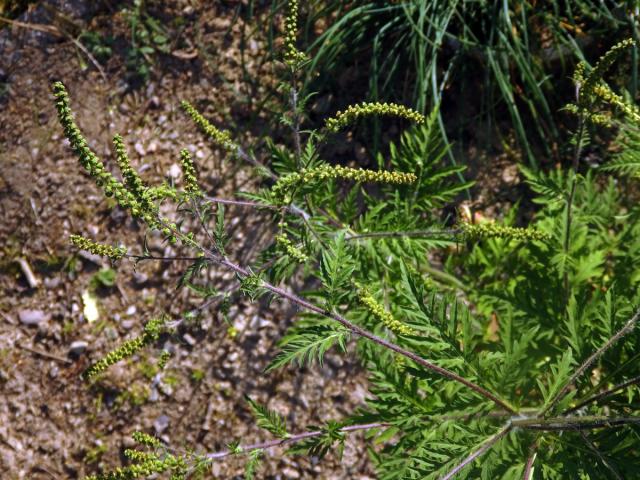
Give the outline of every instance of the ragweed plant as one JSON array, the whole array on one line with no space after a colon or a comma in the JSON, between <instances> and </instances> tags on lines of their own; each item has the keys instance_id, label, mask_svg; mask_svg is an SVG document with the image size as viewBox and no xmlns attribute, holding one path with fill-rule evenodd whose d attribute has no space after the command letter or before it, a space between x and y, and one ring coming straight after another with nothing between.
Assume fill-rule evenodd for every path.
<instances>
[{"instance_id":1,"label":"ragweed plant","mask_svg":"<svg viewBox=\"0 0 640 480\"><path fill-rule=\"evenodd\" d=\"M120 182L94 154L74 123L63 86L55 84L60 120L74 152L92 177L141 223L187 252L160 260L192 260L179 282L204 298L200 310L221 299L228 305L230 294L196 282L198 272L212 264L235 274L238 292L254 300L267 296L289 301L301 310L297 320L280 342L280 350L265 370L320 363L331 348L345 353L352 342L370 379L370 396L357 412L298 433L278 414L248 399L257 424L274 438L252 444L241 438L225 439L226 450L188 456L141 433L135 439L153 452L127 450L129 465L90 478L138 478L168 472L177 480L230 455L247 456L246 478L257 476L264 451L279 445L320 458L333 452L339 456L351 432L366 430L381 446L370 454L381 479L523 478L632 478L640 467L637 431L640 413L635 387L639 382L636 324L639 319L640 209L625 198L608 176L596 183L591 172L581 175L581 160L587 112L583 112L576 141L576 161L572 170L538 174L524 172L540 206L531 227L513 227L512 214L499 222L480 224L457 223L441 213L468 184L452 180L462 169L440 165L448 147L438 130L436 112L426 117L390 148L389 158L376 158L380 170L365 170L323 161L323 146L332 139L321 131L303 130L298 75L305 66L302 55L292 56L297 2L292 1L286 22L284 65L288 75L290 146L267 144L269 164L244 152L224 131L211 126L191 105L185 111L213 142L256 168L262 183L258 191L241 192L247 200L208 197L190 156L183 150L184 193L174 196L184 217L179 222L160 216L154 188L145 186L126 159L120 138L116 142L116 156L124 180ZM264 212L278 231L255 265L240 255L225 230L225 205ZM84 376L92 379L112 364L155 342L164 324L174 326L192 315L146 326L143 334L97 360ZM315 289L308 299L286 286L293 275L303 275ZM119 259L154 260L148 251L138 255L117 251ZM603 80L585 76L584 85L601 85ZM333 118L342 129L350 124L340 114ZM590 75L603 76L608 69L596 66ZM81 248L98 248L76 239ZM611 54L601 64L610 65Z\"/></svg>"}]
</instances>

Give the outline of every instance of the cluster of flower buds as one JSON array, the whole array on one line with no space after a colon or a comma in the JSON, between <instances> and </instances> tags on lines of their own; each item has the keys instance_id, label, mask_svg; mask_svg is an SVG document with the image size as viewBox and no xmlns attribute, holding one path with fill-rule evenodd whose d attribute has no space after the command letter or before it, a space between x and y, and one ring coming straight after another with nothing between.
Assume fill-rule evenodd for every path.
<instances>
[{"instance_id":1,"label":"cluster of flower buds","mask_svg":"<svg viewBox=\"0 0 640 480\"><path fill-rule=\"evenodd\" d=\"M146 214L152 224L158 213L158 207L152 202L153 198L148 189L144 184L136 171L132 166L125 147L123 138L117 133L113 139L116 160L120 169L126 188L133 194L143 211L137 211L132 207L132 212L134 216L140 216Z\"/></svg>"},{"instance_id":2,"label":"cluster of flower buds","mask_svg":"<svg viewBox=\"0 0 640 480\"><path fill-rule=\"evenodd\" d=\"M190 154L186 148L180 151L181 159L181 163L183 174L183 181L187 195L192 196L203 196L197 181L197 176L194 164Z\"/></svg>"},{"instance_id":3,"label":"cluster of flower buds","mask_svg":"<svg viewBox=\"0 0 640 480\"><path fill-rule=\"evenodd\" d=\"M404 106L392 103L366 102L350 106L344 111L340 111L333 117L326 120L325 126L328 131L335 133L346 126L351 124L361 117L384 116L394 116L403 118L413 121L418 124L424 123L426 117L418 112Z\"/></svg>"},{"instance_id":4,"label":"cluster of flower buds","mask_svg":"<svg viewBox=\"0 0 640 480\"><path fill-rule=\"evenodd\" d=\"M378 171L338 166L334 166L325 165L319 167L304 169L299 172L292 173L279 179L271 189L276 198L283 200L286 204L290 199L286 198L290 191L295 188L302 185L340 178L357 182L364 183L370 182L396 184L409 184L415 182L418 178L412 173L404 173L384 171Z\"/></svg>"},{"instance_id":5,"label":"cluster of flower buds","mask_svg":"<svg viewBox=\"0 0 640 480\"><path fill-rule=\"evenodd\" d=\"M56 107L58 114L59 120L64 130L65 136L69 141L72 148L78 157L81 164L90 175L95 180L96 184L102 188L107 196L113 196L119 204L124 208L140 208L136 199L132 192L128 191L123 184L116 179L111 173L107 171L102 161L90 149L86 140L74 121L72 112L70 108L68 95L64 85L60 82L53 83L53 92L56 99Z\"/></svg>"},{"instance_id":6,"label":"cluster of flower buds","mask_svg":"<svg viewBox=\"0 0 640 480\"><path fill-rule=\"evenodd\" d=\"M189 470L185 456L176 456L165 450L161 456L157 453L150 453L132 449L125 449L124 454L132 463L125 467L119 467L112 471L104 474L98 474L85 477L85 480L126 480L140 478L146 478L167 472L171 472L171 480L184 480Z\"/></svg>"},{"instance_id":7,"label":"cluster of flower buds","mask_svg":"<svg viewBox=\"0 0 640 480\"><path fill-rule=\"evenodd\" d=\"M289 0L288 5L288 14L285 20L284 60L287 65L294 69L300 68L298 67L307 60L307 55L297 49L296 45L298 12L299 10L298 0Z\"/></svg>"},{"instance_id":8,"label":"cluster of flower buds","mask_svg":"<svg viewBox=\"0 0 640 480\"><path fill-rule=\"evenodd\" d=\"M592 94L595 87L600 84L603 77L606 72L612 65L615 61L623 55L625 51L634 46L635 41L630 38L620 42L607 51L598 61L593 69L585 77L584 74L586 67L584 64L580 65L573 77L580 84L579 93L580 99L590 102L589 98Z\"/></svg>"},{"instance_id":9,"label":"cluster of flower buds","mask_svg":"<svg viewBox=\"0 0 640 480\"><path fill-rule=\"evenodd\" d=\"M181 106L194 122L208 138L228 152L234 154L238 151L238 146L232 141L230 133L224 130L221 130L214 126L187 101L182 101Z\"/></svg>"},{"instance_id":10,"label":"cluster of flower buds","mask_svg":"<svg viewBox=\"0 0 640 480\"><path fill-rule=\"evenodd\" d=\"M295 260L300 263L306 263L309 258L301 249L295 246L288 236L284 233L281 233L275 236L276 243L291 257Z\"/></svg>"},{"instance_id":11,"label":"cluster of flower buds","mask_svg":"<svg viewBox=\"0 0 640 480\"><path fill-rule=\"evenodd\" d=\"M634 39L626 39L612 47L599 59L594 68L587 73L587 66L585 62L580 62L575 69L573 78L578 94L577 103L566 105L565 110L571 113L581 116L592 124L607 126L611 125L611 112L597 111L596 107L599 102L618 108L623 114L637 122L640 121L640 112L635 106L631 105L613 91L602 79L605 73L611 66L624 52L635 44Z\"/></svg>"},{"instance_id":12,"label":"cluster of flower buds","mask_svg":"<svg viewBox=\"0 0 640 480\"><path fill-rule=\"evenodd\" d=\"M415 335L415 331L398 320L379 303L364 286L357 285L358 291L358 296L359 300L373 316L383 323L388 329L398 335Z\"/></svg>"},{"instance_id":13,"label":"cluster of flower buds","mask_svg":"<svg viewBox=\"0 0 640 480\"><path fill-rule=\"evenodd\" d=\"M144 432L139 431L135 431L132 435L133 440L137 443L141 445L147 446L153 448L158 448L162 446L162 444L159 439L155 437Z\"/></svg>"},{"instance_id":14,"label":"cluster of flower buds","mask_svg":"<svg viewBox=\"0 0 640 480\"><path fill-rule=\"evenodd\" d=\"M173 187L169 185L166 182L154 187L149 187L148 192L149 198L153 200L163 200L168 198L174 200L178 200L179 196L178 191Z\"/></svg>"},{"instance_id":15,"label":"cluster of flower buds","mask_svg":"<svg viewBox=\"0 0 640 480\"><path fill-rule=\"evenodd\" d=\"M488 222L473 224L467 222L463 222L458 225L466 238L471 240L489 238L499 238L532 241L536 240L543 241L550 239L549 234L532 228L521 228L499 225L494 223Z\"/></svg>"},{"instance_id":16,"label":"cluster of flower buds","mask_svg":"<svg viewBox=\"0 0 640 480\"><path fill-rule=\"evenodd\" d=\"M120 346L92 365L83 372L83 378L87 380L92 379L116 363L135 354L147 345L157 341L164 327L165 321L163 317L149 321L146 325L143 334L133 339L126 341Z\"/></svg>"},{"instance_id":17,"label":"cluster of flower buds","mask_svg":"<svg viewBox=\"0 0 640 480\"><path fill-rule=\"evenodd\" d=\"M89 252L98 255L110 258L114 260L119 260L127 253L127 249L124 247L116 247L108 245L100 244L80 235L71 234L70 239L71 243L78 248Z\"/></svg>"}]
</instances>

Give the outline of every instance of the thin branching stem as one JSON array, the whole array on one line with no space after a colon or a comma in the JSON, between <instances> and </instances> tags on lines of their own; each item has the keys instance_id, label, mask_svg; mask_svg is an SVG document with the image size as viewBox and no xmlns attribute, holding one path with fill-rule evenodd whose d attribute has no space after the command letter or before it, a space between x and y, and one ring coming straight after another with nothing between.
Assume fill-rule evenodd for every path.
<instances>
[{"instance_id":1,"label":"thin branching stem","mask_svg":"<svg viewBox=\"0 0 640 480\"><path fill-rule=\"evenodd\" d=\"M535 417L527 418L512 418L511 423L513 427L518 427L523 429L543 431L569 431L592 430L606 428L610 428L627 425L636 425L640 424L640 417L621 417L599 416L567 416L544 418Z\"/></svg>"},{"instance_id":2,"label":"thin branching stem","mask_svg":"<svg viewBox=\"0 0 640 480\"><path fill-rule=\"evenodd\" d=\"M259 209L259 208L276 209L279 208L275 206L252 201L244 201L232 199L219 198L217 197L203 196L204 200L214 203L218 204L222 204L240 206Z\"/></svg>"},{"instance_id":3,"label":"thin branching stem","mask_svg":"<svg viewBox=\"0 0 640 480\"><path fill-rule=\"evenodd\" d=\"M511 431L512 427L511 422L508 422L500 431L486 440L481 447L476 450L468 456L439 480L450 480L462 470L474 461L474 460L482 455L501 439Z\"/></svg>"},{"instance_id":4,"label":"thin branching stem","mask_svg":"<svg viewBox=\"0 0 640 480\"><path fill-rule=\"evenodd\" d=\"M201 257L181 256L163 256L143 255L129 254L125 254L123 258L128 258L133 260L136 262L150 260L171 262L169 261L195 261L201 259Z\"/></svg>"},{"instance_id":5,"label":"thin branching stem","mask_svg":"<svg viewBox=\"0 0 640 480\"><path fill-rule=\"evenodd\" d=\"M292 72L291 89L290 96L292 113L293 117L292 128L295 150L296 162L296 166L299 171L302 166L301 164L302 150L300 132L300 115L298 109L298 93L296 85L297 85L297 74L295 70Z\"/></svg>"},{"instance_id":6,"label":"thin branching stem","mask_svg":"<svg viewBox=\"0 0 640 480\"><path fill-rule=\"evenodd\" d=\"M593 451L600 461L605 467L613 476L617 480L623 480L623 477L619 473L615 467L607 460L603 454L597 447L589 438L585 432L580 432L581 436L589 448Z\"/></svg>"},{"instance_id":7,"label":"thin branching stem","mask_svg":"<svg viewBox=\"0 0 640 480\"><path fill-rule=\"evenodd\" d=\"M608 397L614 394L619 391L624 389L630 386L640 383L640 375L632 378L624 382L618 384L608 389L590 397L577 404L577 405L569 409L564 413L568 414L573 413L581 409L590 404L598 401Z\"/></svg>"},{"instance_id":8,"label":"thin branching stem","mask_svg":"<svg viewBox=\"0 0 640 480\"><path fill-rule=\"evenodd\" d=\"M578 131L576 136L572 168L573 172L569 196L567 200L567 211L565 229L565 235L563 247L565 256L569 254L571 231L573 217L573 205L577 184L577 179L579 163L582 153L582 144L585 131L585 122L584 113L580 113ZM568 273L565 269L563 280L565 295L565 304L568 304L569 294L569 284ZM580 94L579 88L576 94L578 98Z\"/></svg>"},{"instance_id":9,"label":"thin branching stem","mask_svg":"<svg viewBox=\"0 0 640 480\"><path fill-rule=\"evenodd\" d=\"M322 436L325 432L318 430L287 436L289 437L263 442L244 445L240 445L239 448L244 454L258 449L262 450L290 444L305 440L311 438ZM376 423L362 424L347 426L340 429L339 432L346 433L362 430L368 430L378 428L383 428L391 425L390 424L381 422ZM234 450L226 449L221 451L207 454L206 457L210 459L220 459L236 453Z\"/></svg>"},{"instance_id":10,"label":"thin branching stem","mask_svg":"<svg viewBox=\"0 0 640 480\"><path fill-rule=\"evenodd\" d=\"M389 237L393 238L410 237L437 238L437 237L452 236L458 235L462 233L462 229L445 229L443 230L429 230L407 231L384 231L372 232L356 233L351 235L345 236L345 240L353 240L369 238L384 238Z\"/></svg>"},{"instance_id":11,"label":"thin branching stem","mask_svg":"<svg viewBox=\"0 0 640 480\"><path fill-rule=\"evenodd\" d=\"M529 455L526 462L523 474L523 480L532 480L534 469L534 464L537 456L538 440L536 439L529 449Z\"/></svg>"},{"instance_id":12,"label":"thin branching stem","mask_svg":"<svg viewBox=\"0 0 640 480\"><path fill-rule=\"evenodd\" d=\"M557 403L565 396L578 378L598 359L605 353L624 336L631 332L640 317L640 309L638 309L634 315L630 318L620 330L616 333L603 345L583 362L569 379L565 385L548 405L539 415L543 416L554 408Z\"/></svg>"},{"instance_id":13,"label":"thin branching stem","mask_svg":"<svg viewBox=\"0 0 640 480\"><path fill-rule=\"evenodd\" d=\"M372 341L385 348L395 352L444 377L462 384L509 412L516 413L514 408L491 392L453 372L428 361L414 353L405 349L354 324L338 313L331 312L314 304L299 296L263 280L261 286L267 290L305 309L336 321L345 327L353 334ZM243 276L249 276L251 272L225 258L220 257L207 250L203 249L208 258L226 267Z\"/></svg>"}]
</instances>

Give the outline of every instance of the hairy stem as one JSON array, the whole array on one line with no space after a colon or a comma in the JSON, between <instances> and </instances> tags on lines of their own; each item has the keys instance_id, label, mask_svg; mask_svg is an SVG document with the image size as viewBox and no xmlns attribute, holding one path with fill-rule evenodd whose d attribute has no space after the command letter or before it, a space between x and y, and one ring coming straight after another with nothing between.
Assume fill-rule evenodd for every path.
<instances>
[{"instance_id":1,"label":"hairy stem","mask_svg":"<svg viewBox=\"0 0 640 480\"><path fill-rule=\"evenodd\" d=\"M584 400L575 406L567 410L564 414L569 414L577 411L581 409L587 405L595 402L605 398L611 395L632 385L640 383L640 375L619 384L615 385L608 389L590 397Z\"/></svg>"},{"instance_id":2,"label":"hairy stem","mask_svg":"<svg viewBox=\"0 0 640 480\"><path fill-rule=\"evenodd\" d=\"M601 347L584 361L569 379L563 388L540 414L542 416L551 411L560 400L564 397L575 382L589 367L625 335L631 332L634 328L636 323L640 317L640 309L638 309L634 315L630 318L620 330L616 333Z\"/></svg>"},{"instance_id":3,"label":"hairy stem","mask_svg":"<svg viewBox=\"0 0 640 480\"><path fill-rule=\"evenodd\" d=\"M512 427L511 421L509 422L497 433L491 437L490 437L483 443L481 447L468 456L460 463L439 480L450 480L462 470L470 464L477 458L482 455L492 447L496 443L511 431Z\"/></svg>"},{"instance_id":4,"label":"hairy stem","mask_svg":"<svg viewBox=\"0 0 640 480\"><path fill-rule=\"evenodd\" d=\"M243 453L247 453L253 450L260 449L262 450L294 443L323 435L325 432L317 430L288 436L289 437L264 442L244 445L239 446ZM347 433L362 430L387 427L389 423L370 423L366 424L353 425L344 427L339 430L342 433ZM219 459L233 454L236 452L226 449L221 451L207 454L206 457L210 459Z\"/></svg>"},{"instance_id":5,"label":"hairy stem","mask_svg":"<svg viewBox=\"0 0 640 480\"><path fill-rule=\"evenodd\" d=\"M573 203L577 186L577 177L580 158L582 154L582 144L585 128L585 123L584 114L581 112L579 120L578 132L577 132L572 165L572 169L573 173L571 182L570 193L567 202L567 212L565 228L565 235L563 248L565 255L568 255L570 244L571 229L573 217L572 212ZM563 281L565 294L565 305L568 304L569 294L569 285L568 272L565 270L563 277ZM579 88L577 92L577 97L579 97Z\"/></svg>"},{"instance_id":6,"label":"hairy stem","mask_svg":"<svg viewBox=\"0 0 640 480\"><path fill-rule=\"evenodd\" d=\"M454 236L462 233L462 229L445 229L443 230L430 230L408 231L386 231L374 232L356 233L351 235L345 236L345 240L353 240L367 238L379 238L390 237L394 238L403 237L417 237L430 238L446 236Z\"/></svg>"},{"instance_id":7,"label":"hairy stem","mask_svg":"<svg viewBox=\"0 0 640 480\"><path fill-rule=\"evenodd\" d=\"M311 303L305 299L263 280L261 286L280 297L288 300L305 309L336 321L352 332L352 334L368 339L381 346L395 352L444 377L462 384L499 406L512 413L517 412L514 408L491 392L455 373L432 363L412 352L405 349L354 324L341 315L327 310ZM251 272L225 258L220 258L204 248L205 255L210 259L226 267L243 276L249 276Z\"/></svg>"},{"instance_id":8,"label":"hairy stem","mask_svg":"<svg viewBox=\"0 0 640 480\"><path fill-rule=\"evenodd\" d=\"M628 425L636 425L640 424L640 417L620 417L598 416L561 416L563 417L540 418L535 417L529 418L514 418L510 421L512 426L530 430L551 431L569 431L590 430L614 427Z\"/></svg>"},{"instance_id":9,"label":"hairy stem","mask_svg":"<svg viewBox=\"0 0 640 480\"><path fill-rule=\"evenodd\" d=\"M610 471L613 476L616 480L623 480L623 478L618 472L615 468L605 457L595 444L590 440L585 432L580 432L581 436L587 445L595 454L606 469Z\"/></svg>"},{"instance_id":10,"label":"hairy stem","mask_svg":"<svg viewBox=\"0 0 640 480\"><path fill-rule=\"evenodd\" d=\"M530 450L529 456L525 465L523 476L523 480L532 480L534 469L534 464L537 456L538 440L537 440L531 445Z\"/></svg>"}]
</instances>

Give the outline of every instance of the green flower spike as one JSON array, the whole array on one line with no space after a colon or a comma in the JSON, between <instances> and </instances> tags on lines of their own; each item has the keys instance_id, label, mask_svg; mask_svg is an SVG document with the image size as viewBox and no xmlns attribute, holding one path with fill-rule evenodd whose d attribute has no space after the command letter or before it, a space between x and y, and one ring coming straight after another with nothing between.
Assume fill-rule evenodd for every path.
<instances>
[{"instance_id":1,"label":"green flower spike","mask_svg":"<svg viewBox=\"0 0 640 480\"><path fill-rule=\"evenodd\" d=\"M582 116L592 124L607 126L611 126L611 114L607 112L598 112L594 109L599 102L618 108L622 113L636 122L640 121L640 112L636 107L625 102L623 98L615 93L611 89L602 79L605 73L622 54L635 43L633 39L627 39L617 44L603 55L592 70L587 73L587 66L585 62L581 62L576 68L573 77L573 81L577 88L578 96L576 104L568 104L564 109L571 113Z\"/></svg>"},{"instance_id":2,"label":"green flower spike","mask_svg":"<svg viewBox=\"0 0 640 480\"><path fill-rule=\"evenodd\" d=\"M162 444L159 439L153 436L146 433L139 431L135 431L132 435L133 440L138 444L153 448L161 448Z\"/></svg>"},{"instance_id":3,"label":"green flower spike","mask_svg":"<svg viewBox=\"0 0 640 480\"><path fill-rule=\"evenodd\" d=\"M98 255L110 258L114 260L119 260L127 253L127 249L124 247L116 247L108 245L100 244L80 235L71 234L70 239L71 243L78 248L89 252Z\"/></svg>"},{"instance_id":4,"label":"green flower spike","mask_svg":"<svg viewBox=\"0 0 640 480\"><path fill-rule=\"evenodd\" d=\"M155 187L150 187L148 190L149 199L154 200L163 200L168 198L174 200L178 200L179 196L177 190L173 187L167 184L168 183L164 183Z\"/></svg>"},{"instance_id":5,"label":"green flower spike","mask_svg":"<svg viewBox=\"0 0 640 480\"><path fill-rule=\"evenodd\" d=\"M350 106L344 111L340 111L333 117L326 120L325 126L328 131L335 133L346 126L352 124L360 117L383 116L394 116L403 118L413 121L418 124L425 123L425 117L418 112L404 106L392 103L370 103L366 102L359 104Z\"/></svg>"},{"instance_id":6,"label":"green flower spike","mask_svg":"<svg viewBox=\"0 0 640 480\"><path fill-rule=\"evenodd\" d=\"M153 220L158 214L158 208L153 202L153 197L150 193L148 188L144 184L138 174L132 166L129 158L127 154L123 139L120 135L116 134L113 140L117 163L122 173L123 179L127 189L131 192L142 209L142 211L138 212L132 209L133 216L140 216L144 214Z\"/></svg>"},{"instance_id":7,"label":"green flower spike","mask_svg":"<svg viewBox=\"0 0 640 480\"><path fill-rule=\"evenodd\" d=\"M69 105L69 98L64 85L60 82L54 82L53 88L59 120L64 130L64 134L69 141L72 148L78 157L81 164L89 174L95 181L98 186L102 188L107 196L113 196L119 204L124 208L141 211L141 207L133 194L126 189L124 185L115 178L111 173L107 171L101 160L91 151L86 140L74 121L72 112Z\"/></svg>"},{"instance_id":8,"label":"green flower spike","mask_svg":"<svg viewBox=\"0 0 640 480\"><path fill-rule=\"evenodd\" d=\"M180 151L181 159L181 163L183 174L183 181L185 185L185 191L191 196L202 196L202 193L198 185L196 172L194 164L190 154L186 148Z\"/></svg>"},{"instance_id":9,"label":"green flower spike","mask_svg":"<svg viewBox=\"0 0 640 480\"><path fill-rule=\"evenodd\" d=\"M229 153L235 154L238 150L239 147L232 141L230 133L224 130L221 130L214 126L187 101L182 101L181 106L194 122L209 139L220 146Z\"/></svg>"},{"instance_id":10,"label":"green flower spike","mask_svg":"<svg viewBox=\"0 0 640 480\"><path fill-rule=\"evenodd\" d=\"M415 331L398 320L379 303L364 286L356 285L358 289L358 296L359 300L371 314L384 324L388 329L398 335L416 335Z\"/></svg>"},{"instance_id":11,"label":"green flower spike","mask_svg":"<svg viewBox=\"0 0 640 480\"><path fill-rule=\"evenodd\" d=\"M142 335L131 340L126 341L118 348L110 352L103 358L89 367L83 374L84 380L91 380L99 374L103 372L111 366L123 359L131 357L144 347L156 341L159 337L163 329L165 320L162 318L150 320L145 327Z\"/></svg>"},{"instance_id":12,"label":"green flower spike","mask_svg":"<svg viewBox=\"0 0 640 480\"><path fill-rule=\"evenodd\" d=\"M275 236L275 239L278 245L279 245L285 250L287 254L295 260L300 263L305 263L310 259L300 248L296 247L290 239L284 232Z\"/></svg>"},{"instance_id":13,"label":"green flower spike","mask_svg":"<svg viewBox=\"0 0 640 480\"><path fill-rule=\"evenodd\" d=\"M600 83L605 73L620 56L628 49L632 47L635 43L633 39L627 39L618 43L605 53L598 61L593 69L589 72L580 88L580 103L582 103L583 99L590 103L590 97L593 93L594 88ZM585 65L578 70L578 80L584 77Z\"/></svg>"},{"instance_id":14,"label":"green flower spike","mask_svg":"<svg viewBox=\"0 0 640 480\"><path fill-rule=\"evenodd\" d=\"M415 182L418 178L412 173L403 173L383 171L376 171L364 169L358 169L347 167L326 165L310 169L304 169L299 172L293 173L279 179L272 189L275 196L287 202L286 196L289 191L301 185L324 181L339 178L356 181L362 183L371 182L397 184L409 184Z\"/></svg>"},{"instance_id":15,"label":"green flower spike","mask_svg":"<svg viewBox=\"0 0 640 480\"><path fill-rule=\"evenodd\" d=\"M294 69L299 68L301 64L307 60L307 55L298 50L296 46L298 10L299 10L298 0L289 0L288 5L288 14L285 20L285 26L284 57L285 63Z\"/></svg>"},{"instance_id":16,"label":"green flower spike","mask_svg":"<svg viewBox=\"0 0 640 480\"><path fill-rule=\"evenodd\" d=\"M464 222L458 225L466 238L471 240L487 238L500 238L530 241L540 240L541 241L547 240L551 237L548 234L532 228L519 228L500 225L493 223L488 223L472 224Z\"/></svg>"}]
</instances>

